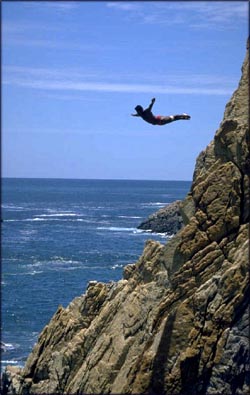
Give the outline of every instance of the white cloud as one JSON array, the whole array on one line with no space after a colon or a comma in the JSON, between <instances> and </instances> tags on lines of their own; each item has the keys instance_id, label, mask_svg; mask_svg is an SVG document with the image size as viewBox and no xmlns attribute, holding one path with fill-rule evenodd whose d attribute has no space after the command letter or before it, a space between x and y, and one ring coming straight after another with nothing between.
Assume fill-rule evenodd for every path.
<instances>
[{"instance_id":1,"label":"white cloud","mask_svg":"<svg viewBox=\"0 0 250 395\"><path fill-rule=\"evenodd\" d=\"M23 3L26 8L33 8L33 7L37 9L39 7L40 12L41 11L50 9L54 9L56 11L63 12L67 12L78 8L79 6L78 2L76 1L62 1L56 0L58 1L43 1L35 2L37 1L32 2L32 1L25 2Z\"/></svg>"},{"instance_id":2,"label":"white cloud","mask_svg":"<svg viewBox=\"0 0 250 395\"><path fill-rule=\"evenodd\" d=\"M184 24L193 28L214 28L218 29L235 28L241 21L247 24L248 22L248 1L242 1L168 1L164 2L160 1L148 2L143 2L139 3L135 2L111 2L105 3L108 7L118 11L126 12L126 16L136 19L138 23L175 25L179 25Z\"/></svg>"},{"instance_id":3,"label":"white cloud","mask_svg":"<svg viewBox=\"0 0 250 395\"><path fill-rule=\"evenodd\" d=\"M167 79L162 76L158 76L156 82L162 79L161 83L151 83L153 77L145 75L141 77L129 75L111 75L110 80L95 72L89 73L78 70L53 70L42 68L35 69L27 67L23 67L3 66L3 84L26 88L29 88L56 92L60 91L69 92L81 92L85 91L108 92L131 93L173 94L182 94L189 95L193 94L204 95L228 95L232 93L232 88L226 77L203 75L169 75ZM124 81L121 83L115 81ZM133 80L137 81L136 84Z\"/></svg>"},{"instance_id":4,"label":"white cloud","mask_svg":"<svg viewBox=\"0 0 250 395\"><path fill-rule=\"evenodd\" d=\"M50 48L54 48L60 50L68 50L66 49L81 51L90 51L103 50L105 49L103 47L92 44L83 44L75 42L54 40L44 39L21 38L20 38L14 37L16 38L8 38L4 40L3 44L6 45L15 45L29 47ZM108 49L106 48L105 48L106 51Z\"/></svg>"},{"instance_id":5,"label":"white cloud","mask_svg":"<svg viewBox=\"0 0 250 395\"><path fill-rule=\"evenodd\" d=\"M107 7L124 11L134 11L139 9L140 7L138 3L132 2L108 2L106 3Z\"/></svg>"},{"instance_id":6,"label":"white cloud","mask_svg":"<svg viewBox=\"0 0 250 395\"><path fill-rule=\"evenodd\" d=\"M45 2L41 5L44 6L45 4L48 8L52 8L64 11L66 11L78 8L80 6L76 3L78 2L70 1L55 1L51 2Z\"/></svg>"},{"instance_id":7,"label":"white cloud","mask_svg":"<svg viewBox=\"0 0 250 395\"><path fill-rule=\"evenodd\" d=\"M197 16L196 21L192 20L194 21L190 24L194 27L218 27L224 28L235 27L237 23L241 21L247 24L248 20L248 2L244 1L234 2L225 2L200 2L197 6L196 12Z\"/></svg>"},{"instance_id":8,"label":"white cloud","mask_svg":"<svg viewBox=\"0 0 250 395\"><path fill-rule=\"evenodd\" d=\"M15 21L5 20L7 21L2 21L2 33L5 34L14 34L18 35L24 33L29 33L35 31L58 31L62 29L59 24L59 26L54 24L44 24L37 22L38 23L33 23L28 20L29 21Z\"/></svg>"},{"instance_id":9,"label":"white cloud","mask_svg":"<svg viewBox=\"0 0 250 395\"><path fill-rule=\"evenodd\" d=\"M74 69L57 69L41 68L37 68L22 66L7 66L3 65L2 72L3 70L3 76L6 75L6 77L11 77L23 79L29 78L48 79L64 79L69 77L74 79L85 78L94 78L98 75L93 72L85 72L78 70Z\"/></svg>"}]
</instances>

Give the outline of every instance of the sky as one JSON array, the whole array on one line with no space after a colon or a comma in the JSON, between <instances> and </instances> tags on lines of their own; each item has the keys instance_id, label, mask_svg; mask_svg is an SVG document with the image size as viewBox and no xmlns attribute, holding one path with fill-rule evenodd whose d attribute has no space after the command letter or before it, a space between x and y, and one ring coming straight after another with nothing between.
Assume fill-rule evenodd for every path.
<instances>
[{"instance_id":1,"label":"sky","mask_svg":"<svg viewBox=\"0 0 250 395\"><path fill-rule=\"evenodd\" d=\"M192 180L196 158L212 139L222 120L226 105L239 83L248 33L248 1L75 1L1 1L2 21L2 177L97 179ZM174 122L164 126L153 126L136 117L131 116L136 105L148 106L154 96L156 100L153 109L153 114L170 115L186 112L191 115L191 120Z\"/></svg>"}]
</instances>

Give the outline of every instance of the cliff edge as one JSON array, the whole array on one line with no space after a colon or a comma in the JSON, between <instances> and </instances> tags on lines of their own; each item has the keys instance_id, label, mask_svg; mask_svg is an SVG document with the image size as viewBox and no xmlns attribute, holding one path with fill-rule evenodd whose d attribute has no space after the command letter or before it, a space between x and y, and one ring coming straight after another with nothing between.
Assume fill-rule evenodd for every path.
<instances>
[{"instance_id":1,"label":"cliff edge","mask_svg":"<svg viewBox=\"0 0 250 395\"><path fill-rule=\"evenodd\" d=\"M112 394L180 394L184 395L249 394L249 239L249 176L250 172L248 119L249 111L248 52L242 68L242 76L237 89L226 106L224 116L214 139L197 159L191 190L182 204L182 213L185 226L165 245L149 240L137 263L124 267L124 278L115 283L90 282L85 294L73 300L67 308L60 307L41 334L23 369L8 367L4 375L4 394Z\"/></svg>"}]
</instances>

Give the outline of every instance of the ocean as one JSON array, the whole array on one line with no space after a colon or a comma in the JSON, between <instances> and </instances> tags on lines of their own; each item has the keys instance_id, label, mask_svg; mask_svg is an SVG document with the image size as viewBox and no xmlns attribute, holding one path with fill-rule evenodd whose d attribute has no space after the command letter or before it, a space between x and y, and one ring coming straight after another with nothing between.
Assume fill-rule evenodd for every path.
<instances>
[{"instance_id":1,"label":"ocean","mask_svg":"<svg viewBox=\"0 0 250 395\"><path fill-rule=\"evenodd\" d=\"M2 370L6 365L23 366L37 339L38 335L60 305L67 306L74 297L84 294L89 280L95 280L103 282L117 281L122 278L123 267L127 264L136 262L143 250L146 240L153 239L165 244L172 235L156 234L138 230L137 226L147 217L162 207L178 199L183 199L189 191L192 182L182 181L146 181L110 180L19 179L2 179L2 241L1 300L2 318L1 339L4 344L1 359Z\"/></svg>"}]
</instances>

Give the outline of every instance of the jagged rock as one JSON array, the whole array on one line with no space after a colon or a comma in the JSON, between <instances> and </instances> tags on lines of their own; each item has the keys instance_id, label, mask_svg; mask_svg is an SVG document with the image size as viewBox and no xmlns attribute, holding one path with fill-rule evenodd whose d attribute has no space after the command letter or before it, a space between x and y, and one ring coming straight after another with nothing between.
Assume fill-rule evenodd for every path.
<instances>
[{"instance_id":1,"label":"jagged rock","mask_svg":"<svg viewBox=\"0 0 250 395\"><path fill-rule=\"evenodd\" d=\"M119 393L123 394L186 395L241 395L249 393L249 284L249 176L248 81L249 67L247 54L242 70L242 76L239 86L226 107L224 117L214 139L197 159L191 190L182 204L185 226L165 245L149 240L138 262L124 267L124 278L116 283L105 284L91 281L87 289L86 294L74 299L66 309L60 307L41 334L23 370L19 370L8 367L4 375L4 393L24 395L35 394L98 394Z\"/></svg>"},{"instance_id":2,"label":"jagged rock","mask_svg":"<svg viewBox=\"0 0 250 395\"><path fill-rule=\"evenodd\" d=\"M152 232L174 234L178 232L181 228L183 224L182 216L180 210L181 205L181 201L177 200L178 201L173 202L161 209L151 215L137 227L138 229L147 230Z\"/></svg>"}]
</instances>

